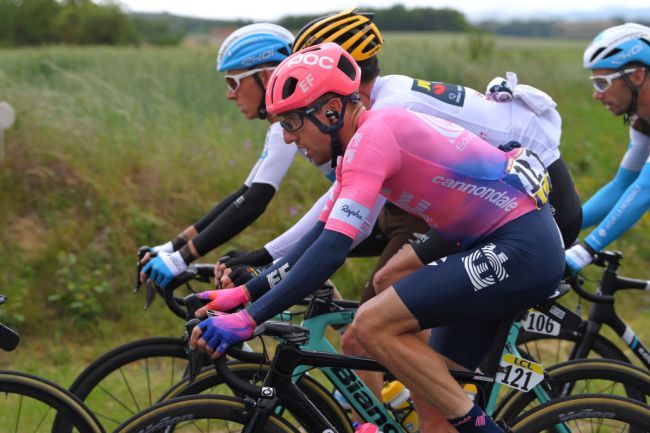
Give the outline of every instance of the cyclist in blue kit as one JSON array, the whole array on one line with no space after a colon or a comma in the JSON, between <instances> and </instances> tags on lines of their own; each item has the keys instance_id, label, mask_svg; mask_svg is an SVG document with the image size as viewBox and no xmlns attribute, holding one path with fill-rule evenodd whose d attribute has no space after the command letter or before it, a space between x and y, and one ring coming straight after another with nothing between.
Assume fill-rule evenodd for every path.
<instances>
[{"instance_id":1,"label":"cyclist in blue kit","mask_svg":"<svg viewBox=\"0 0 650 433\"><path fill-rule=\"evenodd\" d=\"M628 23L603 30L593 41L584 52L584 67L592 72L591 79L594 89L593 97L604 105L616 116L623 115L626 122L630 123L630 143L615 177L588 200L583 207L583 229L596 225L583 241L566 251L566 263L572 272L576 273L592 261L595 253L603 249L634 225L646 212L650 206L650 81L648 77L650 70L650 27L632 23Z\"/></svg>"}]
</instances>

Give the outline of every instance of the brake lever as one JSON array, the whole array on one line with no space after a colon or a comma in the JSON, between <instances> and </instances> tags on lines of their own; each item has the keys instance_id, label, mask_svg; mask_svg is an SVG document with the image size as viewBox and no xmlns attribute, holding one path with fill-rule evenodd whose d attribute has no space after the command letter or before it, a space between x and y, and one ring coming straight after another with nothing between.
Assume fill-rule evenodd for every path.
<instances>
[{"instance_id":1,"label":"brake lever","mask_svg":"<svg viewBox=\"0 0 650 433\"><path fill-rule=\"evenodd\" d=\"M189 365L188 366L188 375L189 383L193 382L200 371L204 364L204 354L197 350L193 350L189 348L189 343L193 328L201 322L197 317L186 322L185 326L186 334L186 352L188 356Z\"/></svg>"},{"instance_id":2,"label":"brake lever","mask_svg":"<svg viewBox=\"0 0 650 433\"><path fill-rule=\"evenodd\" d=\"M136 281L135 286L133 290L134 293L138 293L141 287L142 283L140 279L140 275L143 265L142 267L141 261L148 251L150 253L150 246L140 246L138 250L138 259L136 265Z\"/></svg>"},{"instance_id":3,"label":"brake lever","mask_svg":"<svg viewBox=\"0 0 650 433\"><path fill-rule=\"evenodd\" d=\"M155 297L157 290L154 285L155 285L155 282L149 279L148 279L146 283L146 297L145 301L144 310L147 310L151 305Z\"/></svg>"}]
</instances>

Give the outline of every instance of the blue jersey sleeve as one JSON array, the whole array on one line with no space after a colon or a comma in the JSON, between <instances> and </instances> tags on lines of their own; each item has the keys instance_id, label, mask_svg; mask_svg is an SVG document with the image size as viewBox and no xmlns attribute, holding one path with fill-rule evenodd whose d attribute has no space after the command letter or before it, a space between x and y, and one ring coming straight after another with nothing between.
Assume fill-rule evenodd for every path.
<instances>
[{"instance_id":1,"label":"blue jersey sleeve","mask_svg":"<svg viewBox=\"0 0 650 433\"><path fill-rule=\"evenodd\" d=\"M605 218L630 185L631 185L640 173L620 166L614 179L604 186L583 205L583 229L590 227L599 223Z\"/></svg>"},{"instance_id":2,"label":"blue jersey sleeve","mask_svg":"<svg viewBox=\"0 0 650 433\"><path fill-rule=\"evenodd\" d=\"M585 240L593 249L600 250L604 248L635 224L644 214L650 206L650 163L646 163L643 168L634 181L630 184L611 210L597 227L589 234Z\"/></svg>"}]
</instances>

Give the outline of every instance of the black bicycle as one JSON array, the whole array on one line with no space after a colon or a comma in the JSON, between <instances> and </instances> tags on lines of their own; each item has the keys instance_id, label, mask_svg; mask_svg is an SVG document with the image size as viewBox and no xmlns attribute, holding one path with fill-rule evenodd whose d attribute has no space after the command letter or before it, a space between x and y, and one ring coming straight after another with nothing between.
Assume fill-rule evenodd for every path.
<instances>
[{"instance_id":1,"label":"black bicycle","mask_svg":"<svg viewBox=\"0 0 650 433\"><path fill-rule=\"evenodd\" d=\"M640 340L630 326L626 324L615 309L615 293L624 290L650 290L650 281L623 277L618 275L622 254L618 252L603 251L598 253L594 265L604 268L597 291L594 295L586 291L577 278L571 281L572 289L583 299L591 301L587 320L583 320L579 328L571 330L562 328L559 323L540 313L531 312L523 323L524 332L520 334L518 342L519 348L537 361L546 365L552 365L562 361L596 356L627 362L632 362L616 344L601 333L604 324L609 326L631 350L646 369L650 369L650 351Z\"/></svg>"},{"instance_id":2,"label":"black bicycle","mask_svg":"<svg viewBox=\"0 0 650 433\"><path fill-rule=\"evenodd\" d=\"M305 396L295 384L296 372L302 366L336 369L342 371L360 370L387 371L379 363L367 358L304 350L300 346L308 343L309 333L305 328L285 322L266 322L257 328L255 334L271 335L281 340L261 387L242 380L230 371L223 357L214 364L219 375L243 397L205 396L193 396L177 398L155 405L130 419L117 429L116 433L171 431L177 432L190 431L215 432L219 431L264 432L294 432L299 431L277 415L279 409L288 410L300 417L303 430L311 433L340 432L309 398ZM509 423L516 433L548 431L565 433L583 431L584 426L590 426L589 431L620 431L648 432L650 428L650 407L638 401L614 396L586 394L588 395L563 397L548 401ZM477 402L483 407L487 406L498 373L505 373L500 365L501 355L495 350L485 365L485 374L453 371L453 376L461 383L473 383L477 389ZM384 432L398 432L402 430L379 412L370 412L372 421ZM503 320L499 336L501 346L507 340L514 317ZM362 412L371 401L360 395L350 403ZM230 348L229 353L236 352L240 349ZM349 390L353 395L358 389ZM524 372L519 379L526 377Z\"/></svg>"}]
</instances>

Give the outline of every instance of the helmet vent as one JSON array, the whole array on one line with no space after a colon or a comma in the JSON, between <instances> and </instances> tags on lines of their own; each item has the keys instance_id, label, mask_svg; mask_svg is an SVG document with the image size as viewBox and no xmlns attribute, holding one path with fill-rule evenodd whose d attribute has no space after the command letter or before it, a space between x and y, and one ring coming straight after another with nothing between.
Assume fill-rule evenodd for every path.
<instances>
[{"instance_id":1,"label":"helmet vent","mask_svg":"<svg viewBox=\"0 0 650 433\"><path fill-rule=\"evenodd\" d=\"M618 48L615 48L613 49L602 58L608 58L621 52L622 50Z\"/></svg>"},{"instance_id":2,"label":"helmet vent","mask_svg":"<svg viewBox=\"0 0 650 433\"><path fill-rule=\"evenodd\" d=\"M357 72L356 68L354 66L345 56L341 56L337 65L337 68L347 75L351 80L355 80Z\"/></svg>"},{"instance_id":3,"label":"helmet vent","mask_svg":"<svg viewBox=\"0 0 650 433\"><path fill-rule=\"evenodd\" d=\"M589 62L593 62L596 57L606 48L602 47L600 48L594 52L590 58Z\"/></svg>"},{"instance_id":4,"label":"helmet vent","mask_svg":"<svg viewBox=\"0 0 650 433\"><path fill-rule=\"evenodd\" d=\"M285 82L282 89L282 99L286 99L294 93L297 85L298 81L295 77L289 77Z\"/></svg>"}]
</instances>

